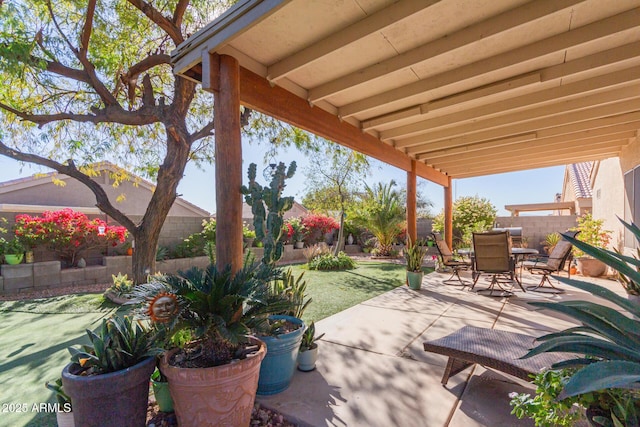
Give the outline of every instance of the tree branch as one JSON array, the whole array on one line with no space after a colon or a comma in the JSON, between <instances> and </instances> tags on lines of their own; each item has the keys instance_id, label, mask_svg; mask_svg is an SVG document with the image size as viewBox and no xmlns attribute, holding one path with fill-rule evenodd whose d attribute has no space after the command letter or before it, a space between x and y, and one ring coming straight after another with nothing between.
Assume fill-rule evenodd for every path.
<instances>
[{"instance_id":1,"label":"tree branch","mask_svg":"<svg viewBox=\"0 0 640 427\"><path fill-rule=\"evenodd\" d=\"M188 6L190 1L188 0L179 0L174 11L173 17L172 21L176 27L180 28L182 24L183 17L187 7Z\"/></svg>"},{"instance_id":2,"label":"tree branch","mask_svg":"<svg viewBox=\"0 0 640 427\"><path fill-rule=\"evenodd\" d=\"M38 164L55 170L76 179L84 184L93 192L96 198L96 206L130 231L136 230L137 225L123 213L112 205L104 189L96 182L87 175L79 171L71 161L66 165L57 162L47 158L32 154L21 152L11 148L0 142L0 154L14 159L20 161Z\"/></svg>"},{"instance_id":3,"label":"tree branch","mask_svg":"<svg viewBox=\"0 0 640 427\"><path fill-rule=\"evenodd\" d=\"M87 59L86 54L84 55L73 46L60 27L55 16L50 0L47 0L47 6L52 20L58 31L63 38L70 49L78 59L83 66L88 77L91 85L102 100L106 106L118 105L116 98L110 93L95 72L95 68L91 62ZM87 23L85 20L85 28L87 28ZM88 9L87 15L88 17L90 11ZM88 27L89 35L91 27ZM91 10L91 17L93 17L93 13ZM83 28L83 38L85 35Z\"/></svg>"},{"instance_id":4,"label":"tree branch","mask_svg":"<svg viewBox=\"0 0 640 427\"><path fill-rule=\"evenodd\" d=\"M156 9L150 4L142 0L128 0L130 4L131 4L145 14L148 18L162 29L169 35L176 46L184 41L183 37L178 26L161 14L161 12Z\"/></svg>"},{"instance_id":5,"label":"tree branch","mask_svg":"<svg viewBox=\"0 0 640 427\"><path fill-rule=\"evenodd\" d=\"M144 72L158 65L165 64L170 64L170 56L165 54L154 54L146 57L141 61L131 66L126 74L122 74L120 78L121 82L127 85L129 102L133 104L135 96L135 89L137 85L137 79L140 73ZM149 80L149 88L151 86Z\"/></svg>"},{"instance_id":6,"label":"tree branch","mask_svg":"<svg viewBox=\"0 0 640 427\"><path fill-rule=\"evenodd\" d=\"M146 125L159 122L161 121L157 114L155 108L148 108L144 107L133 112L129 112L122 109L118 106L110 107L103 109L94 109L92 114L80 114L64 112L55 114L32 114L17 110L3 103L0 103L0 108L10 112L24 120L32 122L36 124L40 127L52 122L66 120L71 120L86 123L117 123L127 125Z\"/></svg>"},{"instance_id":7,"label":"tree branch","mask_svg":"<svg viewBox=\"0 0 640 427\"><path fill-rule=\"evenodd\" d=\"M211 121L198 131L192 134L191 135L191 140L194 142L205 137L212 136L213 134L213 130L215 129L214 122L215 121Z\"/></svg>"},{"instance_id":8,"label":"tree branch","mask_svg":"<svg viewBox=\"0 0 640 427\"><path fill-rule=\"evenodd\" d=\"M96 4L96 0L89 0L87 7L86 17L84 25L82 30L80 50L79 54L86 59L93 23L93 19L95 11Z\"/></svg>"}]
</instances>

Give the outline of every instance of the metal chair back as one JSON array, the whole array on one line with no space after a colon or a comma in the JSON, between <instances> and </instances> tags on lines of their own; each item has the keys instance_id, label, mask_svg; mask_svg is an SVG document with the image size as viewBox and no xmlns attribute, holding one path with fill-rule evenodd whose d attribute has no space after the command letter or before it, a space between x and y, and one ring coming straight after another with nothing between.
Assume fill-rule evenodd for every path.
<instances>
[{"instance_id":1,"label":"metal chair back","mask_svg":"<svg viewBox=\"0 0 640 427\"><path fill-rule=\"evenodd\" d=\"M497 232L473 233L474 255L474 270L478 272L491 273L505 273L512 272L513 263L510 256L509 231Z\"/></svg>"}]
</instances>

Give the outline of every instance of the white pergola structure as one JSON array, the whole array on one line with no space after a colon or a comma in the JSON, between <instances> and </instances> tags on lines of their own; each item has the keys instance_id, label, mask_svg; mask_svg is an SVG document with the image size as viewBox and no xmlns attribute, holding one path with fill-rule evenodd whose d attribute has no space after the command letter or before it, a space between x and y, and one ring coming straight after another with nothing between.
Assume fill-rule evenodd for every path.
<instances>
[{"instance_id":1,"label":"white pergola structure","mask_svg":"<svg viewBox=\"0 0 640 427\"><path fill-rule=\"evenodd\" d=\"M215 93L216 177L219 241L219 264L241 265L241 183L242 179L239 106L250 107L407 171L409 235L415 238L415 206L416 176L444 186L446 239L451 245L451 179L455 179L614 157L640 130L640 0L323 0L240 0L235 6L180 45L172 55L175 73L201 83L203 89Z\"/></svg>"}]
</instances>

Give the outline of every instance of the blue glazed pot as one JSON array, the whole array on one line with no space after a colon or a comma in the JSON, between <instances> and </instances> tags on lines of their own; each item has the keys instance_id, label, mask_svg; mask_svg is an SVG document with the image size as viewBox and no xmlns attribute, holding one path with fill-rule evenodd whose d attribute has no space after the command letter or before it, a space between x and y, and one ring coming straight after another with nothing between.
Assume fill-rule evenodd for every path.
<instances>
[{"instance_id":1,"label":"blue glazed pot","mask_svg":"<svg viewBox=\"0 0 640 427\"><path fill-rule=\"evenodd\" d=\"M295 370L296 366L299 349L305 327L304 322L300 319L291 316L276 315L269 317L272 319L284 319L301 326L297 330L274 337L270 336L259 337L266 343L267 349L267 353L261 365L257 394L260 395L271 395L279 393L287 389L289 386Z\"/></svg>"}]
</instances>

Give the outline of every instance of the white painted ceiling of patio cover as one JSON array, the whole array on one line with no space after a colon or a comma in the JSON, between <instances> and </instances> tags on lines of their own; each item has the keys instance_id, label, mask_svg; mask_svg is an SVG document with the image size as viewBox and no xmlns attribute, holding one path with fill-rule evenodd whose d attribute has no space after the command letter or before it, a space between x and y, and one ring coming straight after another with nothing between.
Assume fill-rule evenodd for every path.
<instances>
[{"instance_id":1,"label":"white painted ceiling of patio cover","mask_svg":"<svg viewBox=\"0 0 640 427\"><path fill-rule=\"evenodd\" d=\"M201 49L235 56L242 66L351 123L410 156L454 178L458 178L578 162L618 156L640 130L640 0L533 0L444 0L440 1L336 0L312 0L272 1L246 0L182 44L173 55L175 71L199 80L196 70ZM240 30L228 30L242 19L230 20L228 16L264 4L278 5Z\"/></svg>"}]
</instances>

